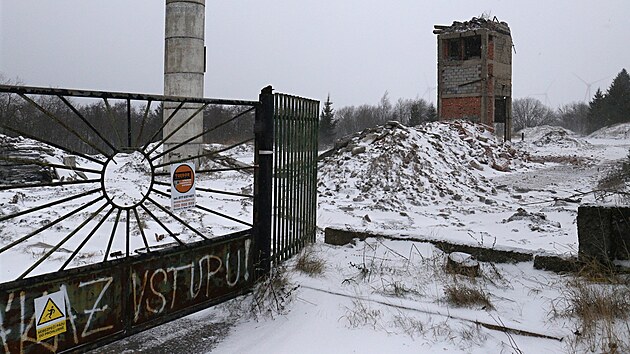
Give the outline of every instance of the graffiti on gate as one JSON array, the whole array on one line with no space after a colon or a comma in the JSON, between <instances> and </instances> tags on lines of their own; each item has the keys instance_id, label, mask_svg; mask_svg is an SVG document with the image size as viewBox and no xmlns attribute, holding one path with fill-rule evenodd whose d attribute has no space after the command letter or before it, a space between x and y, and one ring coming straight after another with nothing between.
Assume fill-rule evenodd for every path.
<instances>
[{"instance_id":1,"label":"graffiti on gate","mask_svg":"<svg viewBox=\"0 0 630 354\"><path fill-rule=\"evenodd\" d=\"M221 301L247 291L253 282L252 241L250 234L236 239L189 248L168 250L157 255L144 255L106 264L72 269L55 275L56 279L43 276L2 284L0 290L0 353L24 353L57 352L76 348L114 337L120 337L169 320L169 316L178 316ZM66 314L66 331L38 342L35 329L37 318L33 300L53 292L62 292L65 303L56 305Z\"/></svg>"}]
</instances>

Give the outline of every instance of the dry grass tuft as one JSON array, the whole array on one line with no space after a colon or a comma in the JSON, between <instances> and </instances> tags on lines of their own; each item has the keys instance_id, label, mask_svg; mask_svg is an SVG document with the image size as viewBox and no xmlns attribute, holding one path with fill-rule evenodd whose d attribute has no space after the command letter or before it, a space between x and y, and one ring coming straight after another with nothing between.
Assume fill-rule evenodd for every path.
<instances>
[{"instance_id":1,"label":"dry grass tuft","mask_svg":"<svg viewBox=\"0 0 630 354\"><path fill-rule=\"evenodd\" d=\"M569 344L576 352L585 351L608 353L630 353L630 284L627 278L619 274L615 274L614 269L604 264L594 262L591 267L587 267L577 276L567 281L563 296L560 300L560 311L554 310L556 316L574 317L577 321L576 336L570 340Z\"/></svg>"},{"instance_id":2,"label":"dry grass tuft","mask_svg":"<svg viewBox=\"0 0 630 354\"><path fill-rule=\"evenodd\" d=\"M444 289L447 302L455 306L462 307L467 307L480 306L484 309L489 310L494 308L490 301L488 294L481 290L473 288L463 284L459 284L455 284L447 285Z\"/></svg>"},{"instance_id":3,"label":"dry grass tuft","mask_svg":"<svg viewBox=\"0 0 630 354\"><path fill-rule=\"evenodd\" d=\"M255 287L253 291L252 312L255 316L268 316L273 317L277 315L282 315L288 313L287 305L291 303L293 299L295 290L300 286L293 285L290 281L287 274L286 269L281 266L272 270L269 275L265 276Z\"/></svg>"},{"instance_id":4,"label":"dry grass tuft","mask_svg":"<svg viewBox=\"0 0 630 354\"><path fill-rule=\"evenodd\" d=\"M295 269L311 276L317 276L323 274L325 270L325 264L323 259L316 255L316 253L311 246L302 251L296 260Z\"/></svg>"}]
</instances>

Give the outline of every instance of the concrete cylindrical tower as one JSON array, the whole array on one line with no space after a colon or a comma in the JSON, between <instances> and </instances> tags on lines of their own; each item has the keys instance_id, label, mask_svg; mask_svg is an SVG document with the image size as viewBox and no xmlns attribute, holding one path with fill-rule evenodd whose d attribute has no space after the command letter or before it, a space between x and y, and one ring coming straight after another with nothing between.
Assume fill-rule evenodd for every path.
<instances>
[{"instance_id":1,"label":"concrete cylindrical tower","mask_svg":"<svg viewBox=\"0 0 630 354\"><path fill-rule=\"evenodd\" d=\"M164 93L164 95L170 96L203 97L205 62L204 34L205 30L205 0L166 0L165 23ZM166 149L189 138L202 132L203 128L203 115L202 111L165 142L164 148ZM185 104L164 129L162 136L166 137L177 128L201 106L198 104ZM200 137L164 157L169 160L198 155L201 151L202 138ZM163 117L165 122L178 105L177 103L165 103Z\"/></svg>"}]
</instances>

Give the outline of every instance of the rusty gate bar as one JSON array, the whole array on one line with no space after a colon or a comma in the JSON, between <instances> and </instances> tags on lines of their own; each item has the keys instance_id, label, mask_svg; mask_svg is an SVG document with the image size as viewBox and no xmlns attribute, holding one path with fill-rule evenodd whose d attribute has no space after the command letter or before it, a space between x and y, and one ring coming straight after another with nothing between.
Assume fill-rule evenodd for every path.
<instances>
[{"instance_id":1,"label":"rusty gate bar","mask_svg":"<svg viewBox=\"0 0 630 354\"><path fill-rule=\"evenodd\" d=\"M319 102L312 100L284 94L276 93L273 100L274 104L274 123L273 202L272 242L272 260L274 264L278 264L298 253L309 243L315 241L316 222L317 145L319 116Z\"/></svg>"},{"instance_id":2,"label":"rusty gate bar","mask_svg":"<svg viewBox=\"0 0 630 354\"><path fill-rule=\"evenodd\" d=\"M0 85L0 93L14 93L19 94L69 96L74 97L89 98L114 99L148 101L162 101L192 103L204 103L216 105L255 106L259 105L259 101L221 99L170 96L150 94L130 93L103 91L83 90L56 88L49 88L25 86Z\"/></svg>"}]
</instances>

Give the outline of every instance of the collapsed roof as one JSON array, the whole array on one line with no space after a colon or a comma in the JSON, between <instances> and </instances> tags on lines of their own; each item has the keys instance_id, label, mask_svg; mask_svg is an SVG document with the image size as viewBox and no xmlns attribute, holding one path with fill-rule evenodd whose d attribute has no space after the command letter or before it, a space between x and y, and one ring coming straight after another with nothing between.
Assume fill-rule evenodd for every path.
<instances>
[{"instance_id":1,"label":"collapsed roof","mask_svg":"<svg viewBox=\"0 0 630 354\"><path fill-rule=\"evenodd\" d=\"M506 22L500 22L495 16L491 19L480 17L481 18L473 17L471 20L463 22L455 21L450 26L442 25L434 25L434 34L441 34L462 32L473 31L479 29L486 29L507 35L511 35L510 28Z\"/></svg>"}]
</instances>

